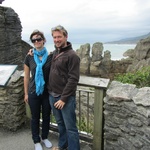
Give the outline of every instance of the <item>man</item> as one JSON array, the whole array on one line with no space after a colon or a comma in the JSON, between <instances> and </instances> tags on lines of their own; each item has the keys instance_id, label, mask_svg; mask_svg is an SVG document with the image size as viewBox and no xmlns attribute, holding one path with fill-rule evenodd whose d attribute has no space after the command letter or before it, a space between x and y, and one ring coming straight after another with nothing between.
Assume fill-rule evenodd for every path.
<instances>
[{"instance_id":1,"label":"man","mask_svg":"<svg viewBox=\"0 0 150 150\"><path fill-rule=\"evenodd\" d=\"M51 30L56 50L54 51L53 56L48 86L48 90L50 95L49 99L56 121L58 125L59 134L59 138L58 147L54 147L53 150L66 150L64 149L73 150L80 150L79 137L78 130L76 126L76 116L75 112L76 104L76 99L75 95L78 81L79 81L79 76L80 60L73 49L71 43L67 41L68 35L67 30L62 26L60 25L55 27Z\"/></svg>"}]
</instances>

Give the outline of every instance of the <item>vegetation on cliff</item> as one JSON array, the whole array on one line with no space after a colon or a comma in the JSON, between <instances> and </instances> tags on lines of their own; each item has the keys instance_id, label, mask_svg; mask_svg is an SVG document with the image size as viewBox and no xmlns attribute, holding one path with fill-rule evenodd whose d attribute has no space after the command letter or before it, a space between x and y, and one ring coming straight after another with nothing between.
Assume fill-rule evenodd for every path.
<instances>
[{"instance_id":1,"label":"vegetation on cliff","mask_svg":"<svg viewBox=\"0 0 150 150\"><path fill-rule=\"evenodd\" d=\"M133 73L119 74L115 76L114 80L119 81L123 83L135 84L136 86L140 88L143 87L150 87L150 67L144 67L139 70Z\"/></svg>"}]
</instances>

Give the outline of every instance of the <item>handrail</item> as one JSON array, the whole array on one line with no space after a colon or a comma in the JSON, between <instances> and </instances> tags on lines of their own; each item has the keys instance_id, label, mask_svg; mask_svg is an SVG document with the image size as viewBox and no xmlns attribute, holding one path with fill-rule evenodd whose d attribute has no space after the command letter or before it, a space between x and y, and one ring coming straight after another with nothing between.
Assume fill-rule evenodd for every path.
<instances>
[{"instance_id":1,"label":"handrail","mask_svg":"<svg viewBox=\"0 0 150 150\"><path fill-rule=\"evenodd\" d=\"M108 79L96 77L81 76L80 77L78 85L89 86L89 87L100 88L106 89L108 87L110 80L111 79Z\"/></svg>"}]
</instances>

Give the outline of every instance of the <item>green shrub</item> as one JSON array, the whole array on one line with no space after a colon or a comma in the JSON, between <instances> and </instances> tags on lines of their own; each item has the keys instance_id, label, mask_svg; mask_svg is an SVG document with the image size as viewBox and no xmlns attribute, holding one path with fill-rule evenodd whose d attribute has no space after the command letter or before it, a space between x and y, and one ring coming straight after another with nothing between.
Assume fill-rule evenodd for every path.
<instances>
[{"instance_id":1,"label":"green shrub","mask_svg":"<svg viewBox=\"0 0 150 150\"><path fill-rule=\"evenodd\" d=\"M150 87L150 67L143 67L143 68L133 73L119 74L115 76L114 80L119 81L123 83L135 84L136 86L140 88L143 87Z\"/></svg>"},{"instance_id":2,"label":"green shrub","mask_svg":"<svg viewBox=\"0 0 150 150\"><path fill-rule=\"evenodd\" d=\"M82 131L93 134L93 126L94 126L93 122L87 122L86 118L82 117L81 118L80 122L78 117L77 120L77 126L80 131ZM88 123L89 123L89 124L88 125Z\"/></svg>"}]
</instances>

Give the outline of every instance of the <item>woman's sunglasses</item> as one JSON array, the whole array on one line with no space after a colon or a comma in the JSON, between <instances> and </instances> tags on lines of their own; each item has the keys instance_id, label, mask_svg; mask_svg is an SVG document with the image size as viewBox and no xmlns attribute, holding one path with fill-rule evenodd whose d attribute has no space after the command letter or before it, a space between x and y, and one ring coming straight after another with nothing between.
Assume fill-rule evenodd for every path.
<instances>
[{"instance_id":1,"label":"woman's sunglasses","mask_svg":"<svg viewBox=\"0 0 150 150\"><path fill-rule=\"evenodd\" d=\"M40 42L44 39L40 38L36 38L38 39L31 39L31 42L34 43L37 41L38 42Z\"/></svg>"}]
</instances>

